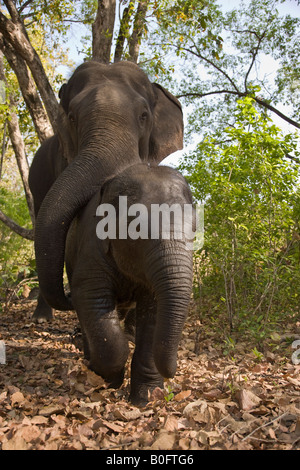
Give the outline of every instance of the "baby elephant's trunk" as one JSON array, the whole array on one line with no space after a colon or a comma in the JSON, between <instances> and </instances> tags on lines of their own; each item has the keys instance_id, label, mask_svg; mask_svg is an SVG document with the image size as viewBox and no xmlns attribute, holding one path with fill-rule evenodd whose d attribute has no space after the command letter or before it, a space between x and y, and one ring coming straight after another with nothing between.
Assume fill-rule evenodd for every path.
<instances>
[{"instance_id":1,"label":"baby elephant's trunk","mask_svg":"<svg viewBox=\"0 0 300 470\"><path fill-rule=\"evenodd\" d=\"M177 364L177 351L188 309L191 296L193 271L192 260L192 251L188 250L183 242L173 241L162 242L157 250L152 251L152 255L149 260L149 277L150 281L153 286L157 302L157 315L153 348L155 364L160 374L165 378L170 378L175 375Z\"/></svg>"}]
</instances>

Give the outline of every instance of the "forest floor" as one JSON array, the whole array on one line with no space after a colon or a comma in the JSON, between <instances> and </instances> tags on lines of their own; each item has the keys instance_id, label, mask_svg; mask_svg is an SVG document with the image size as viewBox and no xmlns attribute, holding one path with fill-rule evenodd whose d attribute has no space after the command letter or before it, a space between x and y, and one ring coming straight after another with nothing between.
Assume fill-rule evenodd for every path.
<instances>
[{"instance_id":1,"label":"forest floor","mask_svg":"<svg viewBox=\"0 0 300 470\"><path fill-rule=\"evenodd\" d=\"M276 334L262 352L257 350L248 341L226 341L220 331L200 322L196 314L191 312L185 327L178 354L178 367L176 376L165 384L165 390L155 389L148 405L143 408L134 407L128 402L129 386L129 361L124 385L118 390L108 389L102 379L88 369L80 349L76 345L77 316L71 312L58 312L52 322L36 325L30 320L36 302L23 300L10 305L6 312L0 314L0 339L6 343L6 364L0 365L0 449L7 450L35 449L40 450L82 450L87 449L116 450L177 450L185 452L192 450L293 450L300 449L300 367L292 358L292 340L300 337L300 322L287 327L282 337Z\"/></svg>"}]
</instances>

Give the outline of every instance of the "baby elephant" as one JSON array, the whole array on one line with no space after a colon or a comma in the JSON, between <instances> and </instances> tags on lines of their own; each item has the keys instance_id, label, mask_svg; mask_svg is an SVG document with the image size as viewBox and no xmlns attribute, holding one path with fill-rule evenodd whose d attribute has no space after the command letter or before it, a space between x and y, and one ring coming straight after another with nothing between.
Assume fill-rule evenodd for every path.
<instances>
[{"instance_id":1,"label":"baby elephant","mask_svg":"<svg viewBox=\"0 0 300 470\"><path fill-rule=\"evenodd\" d=\"M119 321L118 310L131 304L135 304L135 349L131 365L131 384L130 401L137 405L145 405L149 399L149 395L154 388L163 386L163 378L173 377L176 371L178 346L189 306L192 284L192 239L195 215L190 190L183 176L172 168L141 163L130 167L105 183L73 222L69 231L66 250L66 263L73 304L80 322L84 341L84 353L89 362L89 367L104 378L112 387L119 387L123 381L125 364L128 357L128 341Z\"/></svg>"}]
</instances>

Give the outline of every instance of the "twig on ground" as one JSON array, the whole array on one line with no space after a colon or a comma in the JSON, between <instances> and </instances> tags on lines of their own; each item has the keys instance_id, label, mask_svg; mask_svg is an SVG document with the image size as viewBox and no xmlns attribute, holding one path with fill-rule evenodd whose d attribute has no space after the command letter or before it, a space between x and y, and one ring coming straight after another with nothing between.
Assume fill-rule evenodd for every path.
<instances>
[{"instance_id":1,"label":"twig on ground","mask_svg":"<svg viewBox=\"0 0 300 470\"><path fill-rule=\"evenodd\" d=\"M286 415L289 413L287 412L285 412L274 419L260 426L254 430L248 435L243 438L242 441L244 441L249 438L254 434L260 429L264 428L281 419Z\"/></svg>"}]
</instances>

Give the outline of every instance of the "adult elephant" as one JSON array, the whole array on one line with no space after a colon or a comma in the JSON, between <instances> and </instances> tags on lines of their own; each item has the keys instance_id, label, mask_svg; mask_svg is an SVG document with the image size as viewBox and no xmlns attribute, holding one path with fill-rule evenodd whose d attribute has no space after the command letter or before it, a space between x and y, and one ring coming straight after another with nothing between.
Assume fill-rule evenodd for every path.
<instances>
[{"instance_id":1,"label":"adult elephant","mask_svg":"<svg viewBox=\"0 0 300 470\"><path fill-rule=\"evenodd\" d=\"M176 371L177 350L190 301L193 275L192 262L192 241L195 221L190 190L183 176L171 168L140 163L129 167L103 185L72 223L68 235L66 249L66 263L73 303L79 319L83 336L85 357L89 360L89 367L104 378L111 386L117 387L122 383L128 354L128 341L119 323L118 308L136 302L136 322L135 349L131 366L131 384L130 399L134 404L143 405L148 401L148 396L154 388L163 386L163 378L173 377Z\"/></svg>"},{"instance_id":2,"label":"adult elephant","mask_svg":"<svg viewBox=\"0 0 300 470\"><path fill-rule=\"evenodd\" d=\"M107 178L120 172L129 165L143 161L158 163L171 153L183 147L183 121L180 103L173 95L159 85L151 83L145 74L137 65L128 62L106 65L91 60L78 67L66 85L61 88L58 122L58 133L43 144L37 153L31 166L29 182L34 199L36 215L35 241L36 261L41 293L34 315L35 320L44 318L48 319L52 317L52 307L59 310L72 310L71 300L64 294L63 277L65 242L69 227L75 216Z\"/></svg>"}]
</instances>

